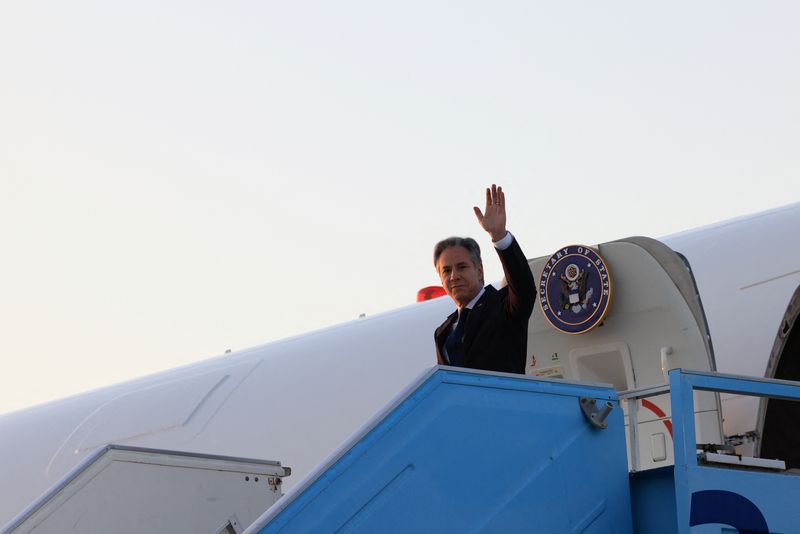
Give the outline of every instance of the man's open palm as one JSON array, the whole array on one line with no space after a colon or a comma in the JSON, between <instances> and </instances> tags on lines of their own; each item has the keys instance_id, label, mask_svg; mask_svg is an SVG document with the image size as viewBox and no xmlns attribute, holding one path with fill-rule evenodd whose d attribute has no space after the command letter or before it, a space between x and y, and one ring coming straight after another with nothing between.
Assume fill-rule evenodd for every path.
<instances>
[{"instance_id":1,"label":"man's open palm","mask_svg":"<svg viewBox=\"0 0 800 534\"><path fill-rule=\"evenodd\" d=\"M490 234L492 241L496 242L506 236L506 222L505 199L504 194L501 187L492 184L491 188L486 188L486 206L483 213L477 206L473 208L479 223L486 232Z\"/></svg>"}]
</instances>

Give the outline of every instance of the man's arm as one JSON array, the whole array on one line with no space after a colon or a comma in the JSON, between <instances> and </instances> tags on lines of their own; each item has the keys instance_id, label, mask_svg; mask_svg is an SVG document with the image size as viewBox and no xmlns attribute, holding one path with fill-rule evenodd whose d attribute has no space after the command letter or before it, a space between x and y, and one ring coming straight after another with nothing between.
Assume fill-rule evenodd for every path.
<instances>
[{"instance_id":1,"label":"man's arm","mask_svg":"<svg viewBox=\"0 0 800 534\"><path fill-rule=\"evenodd\" d=\"M512 243L505 249L496 249L502 264L508 288L508 311L513 315L518 315L527 320L531 314L535 304L536 294L535 282L526 258L516 239L512 237Z\"/></svg>"},{"instance_id":2,"label":"man's arm","mask_svg":"<svg viewBox=\"0 0 800 534\"><path fill-rule=\"evenodd\" d=\"M530 315L535 303L535 283L526 258L515 238L508 233L506 227L505 195L501 187L492 184L491 188L486 189L486 210L482 212L477 206L473 208L479 223L491 237L493 242L507 241L511 238L509 243L497 248L504 271L509 290L509 299L508 304L510 313L523 315L526 320Z\"/></svg>"}]
</instances>

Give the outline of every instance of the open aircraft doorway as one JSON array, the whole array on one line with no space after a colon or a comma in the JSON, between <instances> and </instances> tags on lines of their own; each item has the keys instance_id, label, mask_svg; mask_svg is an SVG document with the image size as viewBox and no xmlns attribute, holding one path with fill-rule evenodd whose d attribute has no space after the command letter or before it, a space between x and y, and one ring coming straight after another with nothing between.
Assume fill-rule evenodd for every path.
<instances>
[{"instance_id":1,"label":"open aircraft doorway","mask_svg":"<svg viewBox=\"0 0 800 534\"><path fill-rule=\"evenodd\" d=\"M800 469L800 426L796 425L800 417L800 403L791 400L763 398L760 404L758 421L759 448L759 457L764 458L778 458L785 461L787 469ZM791 298L779 327L774 346L767 366L766 377L784 380L800 381L800 330L797 319L800 314L800 285Z\"/></svg>"}]
</instances>

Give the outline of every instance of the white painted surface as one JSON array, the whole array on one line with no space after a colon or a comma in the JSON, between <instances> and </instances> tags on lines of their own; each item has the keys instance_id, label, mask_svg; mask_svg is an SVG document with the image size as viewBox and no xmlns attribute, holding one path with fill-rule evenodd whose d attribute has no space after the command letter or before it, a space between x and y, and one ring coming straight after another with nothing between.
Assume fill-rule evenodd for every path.
<instances>
[{"instance_id":1,"label":"white painted surface","mask_svg":"<svg viewBox=\"0 0 800 534\"><path fill-rule=\"evenodd\" d=\"M56 402L0 416L0 479L14 483L3 486L0 501L0 524L7 522L85 457L93 446L104 440L133 445L275 460L294 469L284 486L289 489L425 369L435 364L432 331L453 308L448 298L442 298L209 360ZM717 367L722 372L762 376L784 307L800 281L800 248L792 245L800 231L800 203L782 209L668 237L666 243L689 258L700 290L715 348ZM741 425L754 427L754 421L743 421Z\"/></svg>"},{"instance_id":2,"label":"white painted surface","mask_svg":"<svg viewBox=\"0 0 800 534\"><path fill-rule=\"evenodd\" d=\"M228 523L236 523L240 531L249 525L282 495L279 479L287 472L274 462L262 462L236 458L178 454L166 450L109 448L92 456L87 464L81 466L51 494L36 505L11 531L15 534L111 533L120 534L138 534L144 532L163 532L192 534L217 532Z\"/></svg>"}]
</instances>

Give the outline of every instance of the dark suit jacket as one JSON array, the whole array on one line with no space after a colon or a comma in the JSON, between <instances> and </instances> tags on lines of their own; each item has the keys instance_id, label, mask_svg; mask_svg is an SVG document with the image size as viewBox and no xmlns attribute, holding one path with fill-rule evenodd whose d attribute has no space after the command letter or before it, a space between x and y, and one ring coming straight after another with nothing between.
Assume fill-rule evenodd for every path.
<instances>
[{"instance_id":1,"label":"dark suit jacket","mask_svg":"<svg viewBox=\"0 0 800 534\"><path fill-rule=\"evenodd\" d=\"M528 322L535 303L536 293L534 280L525 256L515 238L506 250L496 250L502 263L508 285L497 291L492 285L486 287L483 295L473 308L467 318L464 336L464 367L487 370L517 373L524 374L527 357L527 342ZM457 310L447 318L435 331L435 339L438 363L446 365L444 357L444 344L457 317Z\"/></svg>"}]
</instances>

